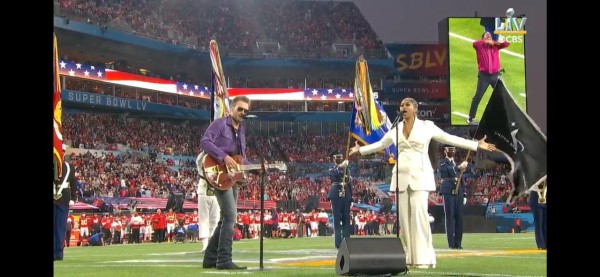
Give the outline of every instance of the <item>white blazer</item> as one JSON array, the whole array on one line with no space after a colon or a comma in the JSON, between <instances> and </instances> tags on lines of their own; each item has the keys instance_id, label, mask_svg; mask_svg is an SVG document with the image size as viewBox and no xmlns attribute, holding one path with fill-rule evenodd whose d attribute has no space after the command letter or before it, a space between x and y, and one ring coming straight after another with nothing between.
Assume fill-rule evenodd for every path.
<instances>
[{"instance_id":1,"label":"white blazer","mask_svg":"<svg viewBox=\"0 0 600 277\"><path fill-rule=\"evenodd\" d=\"M398 123L398 137L396 137L396 127L389 130L380 141L361 147L359 151L363 155L372 153L388 147L393 143L397 146L398 152L398 156L396 160L396 164L393 169L390 191L396 191L396 178L398 183L399 191L405 191L409 185L412 190L436 191L434 173L428 153L429 144L432 138L441 143L476 151L478 146L478 141L469 140L446 133L432 122L427 120L421 120L416 118L413 128L408 138L405 138L402 132L403 122Z\"/></svg>"}]
</instances>

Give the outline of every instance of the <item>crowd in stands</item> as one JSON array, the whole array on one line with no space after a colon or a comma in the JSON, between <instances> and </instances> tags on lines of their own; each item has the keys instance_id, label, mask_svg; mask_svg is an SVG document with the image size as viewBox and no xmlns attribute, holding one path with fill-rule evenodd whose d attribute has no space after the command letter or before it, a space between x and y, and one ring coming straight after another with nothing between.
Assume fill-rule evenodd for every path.
<instances>
[{"instance_id":1,"label":"crowd in stands","mask_svg":"<svg viewBox=\"0 0 600 277\"><path fill-rule=\"evenodd\" d=\"M338 2L332 3L334 7L330 10L331 16L331 20L336 30L339 37L342 41L351 41L356 44L362 46L366 49L373 49L379 46L376 34L364 16L360 12L353 2Z\"/></svg>"},{"instance_id":2,"label":"crowd in stands","mask_svg":"<svg viewBox=\"0 0 600 277\"><path fill-rule=\"evenodd\" d=\"M76 113L65 117L63 121L63 132L69 145L80 148L100 150L106 150L107 145L121 144L126 145L132 150L142 151L146 153L158 153L168 155L192 155L199 152L199 137L207 125L199 126L187 126L158 121L143 120L138 118L126 118L111 114Z\"/></svg>"},{"instance_id":3,"label":"crowd in stands","mask_svg":"<svg viewBox=\"0 0 600 277\"><path fill-rule=\"evenodd\" d=\"M83 197L100 196L167 197L171 191L184 192L187 199L195 199L198 174L194 158L200 152L199 140L208 124L194 125L162 120L143 119L115 114L99 113L70 112L64 114L63 131L66 143L81 151L67 155L75 165L76 174L81 184L80 192ZM314 195L321 201L326 201L326 193L332 184L326 173L330 162L328 154L332 149L344 148L347 134L329 134L318 136L307 134L287 135L283 134L271 135L257 132L248 135L248 159L255 162L263 158L272 163L287 163L288 172L270 172L265 188L265 200L295 200L304 202ZM507 165L499 164L494 167L484 169L471 166L467 181L469 205L506 201L512 186L507 175ZM354 190L354 202L369 204L381 203L383 196L375 186L383 182L389 169L382 155L376 155L369 161L353 162L349 168ZM260 185L258 176L249 175L246 185L241 188L239 199L260 200ZM432 192L431 202L441 204L441 197ZM444 147L440 144L437 150L440 158ZM457 158L464 157L466 153L458 151ZM186 159L178 159L174 157L189 157Z\"/></svg>"},{"instance_id":4,"label":"crowd in stands","mask_svg":"<svg viewBox=\"0 0 600 277\"><path fill-rule=\"evenodd\" d=\"M129 1L115 0L97 1L75 0L57 0L59 4L55 14L83 22L96 25L105 30L109 28L206 51L213 34L217 37L220 46L228 53L250 54L259 50L270 57L275 56L346 58L365 54L369 57L385 58L381 43L376 34L354 3L350 2L324 1L268 0L245 1L241 0L137 0ZM335 43L354 44L359 51L331 51ZM279 46L266 49L259 49L262 41L275 42Z\"/></svg>"},{"instance_id":5,"label":"crowd in stands","mask_svg":"<svg viewBox=\"0 0 600 277\"><path fill-rule=\"evenodd\" d=\"M259 23L263 30L263 38L277 41L284 45L290 53L301 53L305 55L314 55L315 57L320 53L327 53L331 48L331 44L336 38L336 34L330 21L329 6L327 2L307 1L290 1L265 0L255 2L259 13L258 19Z\"/></svg>"}]
</instances>

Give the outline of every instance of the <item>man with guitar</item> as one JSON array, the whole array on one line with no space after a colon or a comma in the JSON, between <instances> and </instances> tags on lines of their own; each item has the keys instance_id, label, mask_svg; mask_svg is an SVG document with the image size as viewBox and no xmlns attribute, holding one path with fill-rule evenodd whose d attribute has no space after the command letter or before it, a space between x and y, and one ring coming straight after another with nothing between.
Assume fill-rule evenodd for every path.
<instances>
[{"instance_id":1,"label":"man with guitar","mask_svg":"<svg viewBox=\"0 0 600 277\"><path fill-rule=\"evenodd\" d=\"M213 170L216 176L217 184L214 193L221 210L221 217L214 232L209 241L203 260L203 268L215 268L225 270L244 270L248 268L236 265L232 260L232 250L234 227L237 217L238 179L232 177L231 171L222 174L218 167L225 167L230 170L238 169L240 165L233 156L243 157L241 162L245 160L246 139L244 126L242 123L249 111L250 101L247 96L237 96L232 101L229 115L216 119L209 125L200 142L201 149L214 161L219 164L210 169L204 168L205 171ZM214 186L214 180L207 180L210 186Z\"/></svg>"},{"instance_id":2,"label":"man with guitar","mask_svg":"<svg viewBox=\"0 0 600 277\"><path fill-rule=\"evenodd\" d=\"M464 182L458 180L462 175L459 171L467 168L467 161L463 161L460 165L456 165L454 159L455 147L447 145L444 149L445 157L439 160L437 170L441 178L440 193L443 198L445 217L445 224L448 243L450 249L462 249L463 223L463 207L466 202L465 193L465 187Z\"/></svg>"}]
</instances>

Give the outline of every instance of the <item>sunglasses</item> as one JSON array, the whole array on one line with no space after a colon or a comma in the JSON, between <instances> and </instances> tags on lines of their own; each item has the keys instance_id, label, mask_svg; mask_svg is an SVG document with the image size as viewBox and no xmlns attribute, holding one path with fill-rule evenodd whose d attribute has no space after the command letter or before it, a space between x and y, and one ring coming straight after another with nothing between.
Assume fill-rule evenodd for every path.
<instances>
[{"instance_id":1,"label":"sunglasses","mask_svg":"<svg viewBox=\"0 0 600 277\"><path fill-rule=\"evenodd\" d=\"M238 107L237 110L238 112L242 112L243 110L244 113L248 113L250 111L247 109L245 109L241 107Z\"/></svg>"}]
</instances>

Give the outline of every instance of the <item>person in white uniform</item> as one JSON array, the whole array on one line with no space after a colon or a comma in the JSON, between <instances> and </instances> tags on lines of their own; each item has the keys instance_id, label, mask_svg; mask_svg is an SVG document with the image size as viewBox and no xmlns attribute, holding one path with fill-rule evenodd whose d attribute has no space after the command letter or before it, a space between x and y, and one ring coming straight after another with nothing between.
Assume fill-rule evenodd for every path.
<instances>
[{"instance_id":1,"label":"person in white uniform","mask_svg":"<svg viewBox=\"0 0 600 277\"><path fill-rule=\"evenodd\" d=\"M199 230L198 234L199 238L202 243L202 253L204 253L208 246L209 240L215 229L220 218L220 208L218 203L216 197L212 191L212 188L209 188L209 184L201 177L199 180L197 194L198 192L198 216L199 220L198 224ZM196 162L198 171L201 172L201 166L200 155L198 155Z\"/></svg>"},{"instance_id":2,"label":"person in white uniform","mask_svg":"<svg viewBox=\"0 0 600 277\"><path fill-rule=\"evenodd\" d=\"M406 263L409 267L424 268L435 268L436 261L429 221L428 206L429 191L436 191L434 173L428 153L429 145L432 139L442 143L475 151L479 149L495 151L495 145L485 142L485 137L478 141L472 141L446 133L432 122L427 120L421 120L417 118L418 102L411 98L404 98L400 104L400 112L403 113L401 121L387 132L380 141L361 147L357 141L350 151L350 155L358 154L363 155L373 153L395 144L398 152L397 161L393 169L390 191L395 192L397 183L399 193L398 204L402 234L401 239L405 248L406 258Z\"/></svg>"}]
</instances>

